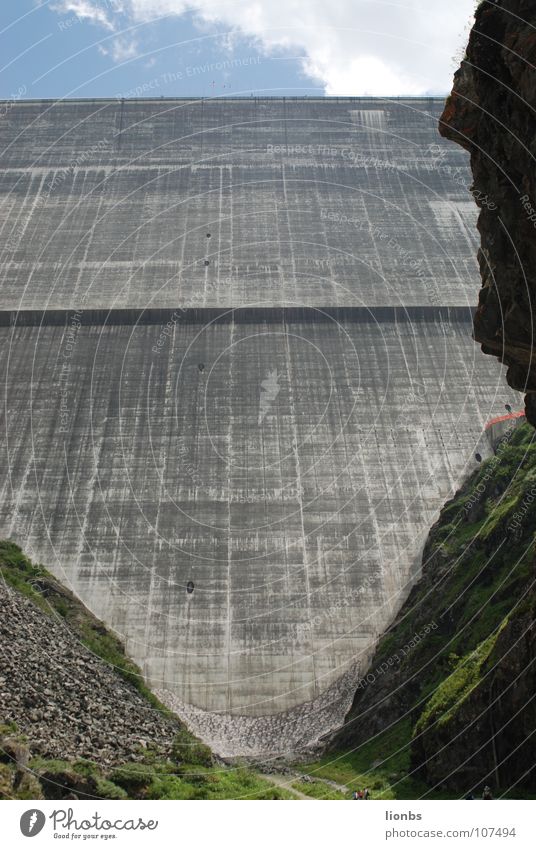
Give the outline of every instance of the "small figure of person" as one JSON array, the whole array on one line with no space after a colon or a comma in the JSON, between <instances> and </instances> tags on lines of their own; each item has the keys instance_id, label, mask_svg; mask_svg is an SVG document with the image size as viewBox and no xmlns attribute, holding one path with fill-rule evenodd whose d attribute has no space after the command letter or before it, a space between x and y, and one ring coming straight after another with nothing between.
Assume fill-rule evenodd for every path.
<instances>
[{"instance_id":1,"label":"small figure of person","mask_svg":"<svg viewBox=\"0 0 536 849\"><path fill-rule=\"evenodd\" d=\"M356 790L354 790L352 794L352 798L353 800L357 800L359 798L358 795L358 791Z\"/></svg>"},{"instance_id":2,"label":"small figure of person","mask_svg":"<svg viewBox=\"0 0 536 849\"><path fill-rule=\"evenodd\" d=\"M490 787L487 784L485 787L482 795L482 799L487 800L492 800L493 798L492 792Z\"/></svg>"},{"instance_id":3,"label":"small figure of person","mask_svg":"<svg viewBox=\"0 0 536 849\"><path fill-rule=\"evenodd\" d=\"M359 800L363 800L364 797L363 792L364 791L359 790L358 793L358 798Z\"/></svg>"},{"instance_id":4,"label":"small figure of person","mask_svg":"<svg viewBox=\"0 0 536 849\"><path fill-rule=\"evenodd\" d=\"M364 800L369 800L370 798L370 793L368 789L369 788L365 788L363 795Z\"/></svg>"}]
</instances>

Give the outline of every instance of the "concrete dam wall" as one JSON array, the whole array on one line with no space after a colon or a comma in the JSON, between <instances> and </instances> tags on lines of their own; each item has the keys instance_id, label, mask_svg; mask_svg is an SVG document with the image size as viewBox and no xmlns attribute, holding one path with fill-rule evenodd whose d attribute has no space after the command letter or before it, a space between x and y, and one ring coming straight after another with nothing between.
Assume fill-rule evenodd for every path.
<instances>
[{"instance_id":1,"label":"concrete dam wall","mask_svg":"<svg viewBox=\"0 0 536 849\"><path fill-rule=\"evenodd\" d=\"M91 610L115 629L155 690L220 754L263 756L295 751L316 741L342 722L380 633L387 628L419 571L423 542L442 505L487 449L481 437L487 420L520 403L517 393L504 389L502 367L480 353L470 336L476 275L474 219L466 155L436 137L440 100L308 99L249 100L24 102L12 105L0 128L0 225L2 229L0 340L4 396L1 465L0 534L14 539L70 586Z\"/></svg>"}]
</instances>

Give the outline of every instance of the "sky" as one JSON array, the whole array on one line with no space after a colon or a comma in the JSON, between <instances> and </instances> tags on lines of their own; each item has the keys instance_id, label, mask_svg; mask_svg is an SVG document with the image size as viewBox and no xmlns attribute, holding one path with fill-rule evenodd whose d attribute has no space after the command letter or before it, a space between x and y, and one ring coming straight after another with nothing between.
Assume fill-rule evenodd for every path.
<instances>
[{"instance_id":1,"label":"sky","mask_svg":"<svg viewBox=\"0 0 536 849\"><path fill-rule=\"evenodd\" d=\"M446 95L451 86L453 73L463 54L476 4L475 0L449 0L449 4L431 0L219 0L3 0L0 9L0 99L92 97L152 97L193 96L216 97L261 95L358 96Z\"/></svg>"}]
</instances>

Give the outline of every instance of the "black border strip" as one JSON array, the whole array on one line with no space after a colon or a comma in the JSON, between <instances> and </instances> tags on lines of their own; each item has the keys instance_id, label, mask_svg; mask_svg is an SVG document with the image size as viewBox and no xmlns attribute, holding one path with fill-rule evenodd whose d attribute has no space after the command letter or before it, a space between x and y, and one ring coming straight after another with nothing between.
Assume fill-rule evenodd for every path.
<instances>
[{"instance_id":1,"label":"black border strip","mask_svg":"<svg viewBox=\"0 0 536 849\"><path fill-rule=\"evenodd\" d=\"M192 324L205 324L209 322L226 323L252 323L333 322L360 323L461 322L472 323L475 310L468 306L414 306L332 307L290 306L284 307L204 308L180 307L174 308L77 309L65 310L60 309L34 310L0 310L0 327L24 327L65 326L76 322L83 326L160 325L180 321Z\"/></svg>"}]
</instances>

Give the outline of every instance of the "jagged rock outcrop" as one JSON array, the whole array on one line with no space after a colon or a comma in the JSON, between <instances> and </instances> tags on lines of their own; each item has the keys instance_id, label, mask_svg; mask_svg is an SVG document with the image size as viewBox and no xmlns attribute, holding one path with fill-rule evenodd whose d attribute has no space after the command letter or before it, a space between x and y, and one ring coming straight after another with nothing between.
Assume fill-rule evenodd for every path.
<instances>
[{"instance_id":1,"label":"jagged rock outcrop","mask_svg":"<svg viewBox=\"0 0 536 849\"><path fill-rule=\"evenodd\" d=\"M476 685L451 713L443 706L441 715L430 714L425 721L417 724L412 753L412 762L417 770L423 770L429 785L458 789L461 775L467 787L475 786L484 781L498 789L519 785L533 788L536 765L534 758L536 727L536 624L534 620L534 593L531 608L507 622L501 631L489 655L478 670L481 678Z\"/></svg>"},{"instance_id":2,"label":"jagged rock outcrop","mask_svg":"<svg viewBox=\"0 0 536 849\"><path fill-rule=\"evenodd\" d=\"M507 379L511 387L526 393L527 419L536 426L536 360L534 356L534 318L536 314L536 81L536 7L533 0L495 0L482 3L478 8L465 59L455 77L453 89L440 122L440 133L470 151L474 182L472 193L481 210L478 225L481 236L480 264L482 283L473 334L484 352L496 356L508 366Z\"/></svg>"}]
</instances>

